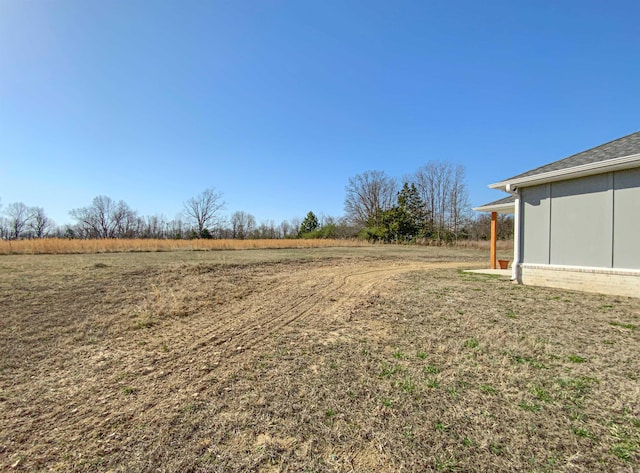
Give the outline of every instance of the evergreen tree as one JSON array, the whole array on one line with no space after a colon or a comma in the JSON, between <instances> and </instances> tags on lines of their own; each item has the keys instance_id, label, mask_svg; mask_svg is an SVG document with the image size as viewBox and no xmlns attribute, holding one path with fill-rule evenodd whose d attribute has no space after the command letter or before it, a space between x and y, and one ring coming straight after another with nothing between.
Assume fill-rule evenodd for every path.
<instances>
[{"instance_id":1,"label":"evergreen tree","mask_svg":"<svg viewBox=\"0 0 640 473\"><path fill-rule=\"evenodd\" d=\"M379 210L369 219L367 228L363 230L362 236L370 240L382 240L387 242L396 241L406 241L421 236L425 236L428 232L428 211L415 186L405 183L397 195L397 205L386 210Z\"/></svg>"},{"instance_id":2,"label":"evergreen tree","mask_svg":"<svg viewBox=\"0 0 640 473\"><path fill-rule=\"evenodd\" d=\"M310 211L305 218L300 227L298 234L298 236L315 231L319 228L319 223L317 218L314 213Z\"/></svg>"},{"instance_id":3,"label":"evergreen tree","mask_svg":"<svg viewBox=\"0 0 640 473\"><path fill-rule=\"evenodd\" d=\"M407 237L426 236L428 232L428 211L425 203L420 196L415 184L404 183L403 187L398 194L398 208L403 211L397 216L400 220L401 232L403 236Z\"/></svg>"}]
</instances>

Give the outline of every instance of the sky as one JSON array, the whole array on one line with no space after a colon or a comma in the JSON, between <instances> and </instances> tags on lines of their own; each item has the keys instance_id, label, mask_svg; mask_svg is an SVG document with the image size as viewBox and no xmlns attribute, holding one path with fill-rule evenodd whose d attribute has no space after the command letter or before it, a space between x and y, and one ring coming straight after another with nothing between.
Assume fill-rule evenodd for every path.
<instances>
[{"instance_id":1,"label":"sky","mask_svg":"<svg viewBox=\"0 0 640 473\"><path fill-rule=\"evenodd\" d=\"M253 214L259 222L304 217L308 211L335 216L344 215L345 188L351 176L376 169L400 180L432 159L465 166L470 202L475 207L503 196L486 185L640 130L640 1L626 1L328 0L0 0L0 205L18 202L41 207L59 224L72 223L69 210L86 206L99 194L124 201L141 215L162 214L173 219L182 209L183 202L210 187L224 194L225 216L240 210Z\"/></svg>"}]
</instances>

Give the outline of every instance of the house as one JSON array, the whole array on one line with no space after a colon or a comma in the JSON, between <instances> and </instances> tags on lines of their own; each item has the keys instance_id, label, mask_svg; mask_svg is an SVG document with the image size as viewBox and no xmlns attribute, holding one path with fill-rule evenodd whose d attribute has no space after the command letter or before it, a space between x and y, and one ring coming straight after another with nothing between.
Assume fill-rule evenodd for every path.
<instances>
[{"instance_id":1,"label":"house","mask_svg":"<svg viewBox=\"0 0 640 473\"><path fill-rule=\"evenodd\" d=\"M627 296L640 297L640 131L596 147L509 178L488 186L508 192L511 196L473 209L492 212L492 264L495 268L495 217L498 212L513 213L515 229L512 279L522 284L539 285Z\"/></svg>"}]
</instances>

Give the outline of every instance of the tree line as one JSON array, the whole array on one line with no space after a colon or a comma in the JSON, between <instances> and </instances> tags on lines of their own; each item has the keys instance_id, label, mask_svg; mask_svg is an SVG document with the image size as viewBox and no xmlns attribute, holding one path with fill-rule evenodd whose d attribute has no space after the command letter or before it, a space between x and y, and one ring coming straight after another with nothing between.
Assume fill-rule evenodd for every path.
<instances>
[{"instance_id":1,"label":"tree line","mask_svg":"<svg viewBox=\"0 0 640 473\"><path fill-rule=\"evenodd\" d=\"M446 162L431 161L400 181L381 171L367 171L348 180L344 205L345 215L338 217L322 215L318 216L311 211L303 219L295 218L276 223L271 219L258 224L254 216L244 211L237 211L227 217L222 214L226 206L222 193L210 188L184 202L181 214L171 220L162 215L141 216L124 201L116 201L107 196L96 196L88 206L72 209L69 213L75 223L58 226L49 218L42 207L30 207L20 202L9 204L0 210L0 239L11 239L56 237L65 238L135 238L168 239L213 238L248 239L308 238L361 238L374 241L405 242L425 240L450 241L461 239L485 239L489 238L490 224L488 215L474 215L469 204L464 167ZM500 238L512 238L513 226L509 216L501 216Z\"/></svg>"},{"instance_id":2,"label":"tree line","mask_svg":"<svg viewBox=\"0 0 640 473\"><path fill-rule=\"evenodd\" d=\"M87 239L96 238L191 239L197 238L258 239L305 238L348 238L358 234L356 230L348 226L343 218L321 215L317 217L313 213L316 225L310 234L306 234L301 219L296 217L276 224L272 219L258 223L253 214L243 211L236 211L227 218L222 215L225 205L221 194L213 189L208 189L184 202L182 213L171 220L162 215L141 216L124 201L117 201L107 196L96 196L89 205L71 210L69 214L75 222L71 224L57 225L46 214L43 208L27 206L23 203L12 203L0 209L0 239L7 240L55 237Z\"/></svg>"},{"instance_id":3,"label":"tree line","mask_svg":"<svg viewBox=\"0 0 640 473\"><path fill-rule=\"evenodd\" d=\"M405 176L401 183L382 171L368 171L350 178L346 188L345 209L347 218L352 224L361 229L358 236L372 240L404 242L420 240L451 241L462 239L489 239L490 229L486 215L473 215L468 198L464 167L447 162L432 161L417 169L414 173ZM501 238L512 238L513 224L509 217L502 217Z\"/></svg>"}]
</instances>

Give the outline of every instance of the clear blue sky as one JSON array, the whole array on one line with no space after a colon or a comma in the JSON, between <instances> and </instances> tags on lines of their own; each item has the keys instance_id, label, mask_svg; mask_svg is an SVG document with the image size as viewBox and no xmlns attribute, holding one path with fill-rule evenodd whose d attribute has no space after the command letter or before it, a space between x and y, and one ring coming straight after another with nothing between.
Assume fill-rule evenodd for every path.
<instances>
[{"instance_id":1,"label":"clear blue sky","mask_svg":"<svg viewBox=\"0 0 640 473\"><path fill-rule=\"evenodd\" d=\"M640 129L640 1L509 1L199 0L0 0L0 198L3 205L18 201L43 207L58 224L71 222L68 210L88 205L96 194L124 200L141 214L163 213L171 219L181 210L182 202L210 186L224 193L228 214L242 209L260 220L302 217L309 211L341 216L348 177L369 170L382 170L399 179L430 160L445 160L465 165L471 204L479 205L502 196L486 185Z\"/></svg>"}]
</instances>

